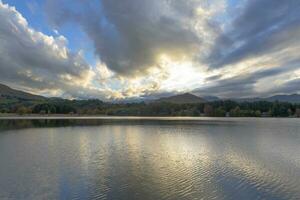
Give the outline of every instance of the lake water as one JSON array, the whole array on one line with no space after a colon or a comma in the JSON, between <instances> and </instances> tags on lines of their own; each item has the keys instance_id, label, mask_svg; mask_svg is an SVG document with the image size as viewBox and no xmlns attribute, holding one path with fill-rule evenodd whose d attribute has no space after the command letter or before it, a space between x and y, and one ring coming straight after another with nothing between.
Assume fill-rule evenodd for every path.
<instances>
[{"instance_id":1,"label":"lake water","mask_svg":"<svg viewBox=\"0 0 300 200\"><path fill-rule=\"evenodd\" d=\"M187 200L192 199L250 199L300 199L300 119L271 119L179 118L109 118L97 119L80 119L4 120L0 120L0 199L126 199L130 200L137 199L150 200L168 199L172 200L179 199Z\"/></svg>"}]
</instances>

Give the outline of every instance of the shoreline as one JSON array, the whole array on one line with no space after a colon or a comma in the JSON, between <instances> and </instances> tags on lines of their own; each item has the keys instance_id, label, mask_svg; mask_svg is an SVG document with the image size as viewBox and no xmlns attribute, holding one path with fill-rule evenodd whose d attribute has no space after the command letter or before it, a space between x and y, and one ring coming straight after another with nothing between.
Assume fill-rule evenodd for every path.
<instances>
[{"instance_id":1,"label":"shoreline","mask_svg":"<svg viewBox=\"0 0 300 200\"><path fill-rule=\"evenodd\" d=\"M296 119L300 117L219 117L197 116L121 116L99 115L91 115L69 114L52 114L48 115L34 114L27 115L9 114L0 114L0 120L11 120L26 119L30 120L31 119L35 120L42 119L95 119L106 119L110 120L116 119L114 120L123 119L140 119L144 120L159 119L164 120L162 119L171 120L193 120L218 119L234 119L238 118L243 119L289 119Z\"/></svg>"}]
</instances>

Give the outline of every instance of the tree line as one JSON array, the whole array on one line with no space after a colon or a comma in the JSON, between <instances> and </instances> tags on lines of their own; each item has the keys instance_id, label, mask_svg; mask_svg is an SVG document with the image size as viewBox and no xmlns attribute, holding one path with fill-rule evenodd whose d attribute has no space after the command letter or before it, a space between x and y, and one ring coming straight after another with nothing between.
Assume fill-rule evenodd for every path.
<instances>
[{"instance_id":1,"label":"tree line","mask_svg":"<svg viewBox=\"0 0 300 200\"><path fill-rule=\"evenodd\" d=\"M164 102L148 103L141 102L141 103L116 104L103 102L99 100L74 100L52 99L36 102L28 101L19 101L0 103L0 113L16 113L21 115L28 114L68 114L91 115L101 115L124 116L199 116L222 117L296 117L300 117L300 104L295 104L284 102L269 102L265 101L249 102L237 102L229 100L192 104L176 104Z\"/></svg>"}]
</instances>

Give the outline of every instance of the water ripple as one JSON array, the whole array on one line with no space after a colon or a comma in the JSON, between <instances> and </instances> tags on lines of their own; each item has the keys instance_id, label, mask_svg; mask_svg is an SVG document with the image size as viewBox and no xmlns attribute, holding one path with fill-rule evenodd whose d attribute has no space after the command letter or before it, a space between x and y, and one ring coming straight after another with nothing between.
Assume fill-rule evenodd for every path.
<instances>
[{"instance_id":1,"label":"water ripple","mask_svg":"<svg viewBox=\"0 0 300 200\"><path fill-rule=\"evenodd\" d=\"M0 166L0 199L156 199L166 200L181 199L247 199L300 199L300 179L299 160L300 150L299 146L300 140L299 130L300 126L297 121L275 120L262 121L240 121L200 123L192 121L179 122L175 121L165 121L158 123L142 123L102 124L98 126L90 126L50 128L37 128L14 130L6 130L4 134L0 134L0 156L3 161Z\"/></svg>"}]
</instances>

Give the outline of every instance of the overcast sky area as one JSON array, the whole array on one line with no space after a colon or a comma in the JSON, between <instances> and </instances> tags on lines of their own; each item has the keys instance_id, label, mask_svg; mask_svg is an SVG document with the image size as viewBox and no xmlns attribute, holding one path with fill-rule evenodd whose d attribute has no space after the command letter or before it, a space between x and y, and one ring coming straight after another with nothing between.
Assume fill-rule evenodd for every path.
<instances>
[{"instance_id":1,"label":"overcast sky area","mask_svg":"<svg viewBox=\"0 0 300 200\"><path fill-rule=\"evenodd\" d=\"M103 100L144 99L155 98L179 93L190 92L200 96L218 96L224 98L249 97L264 97L276 94L285 94L300 93L300 0L88 0L0 0L0 82L14 88L41 95L83 99L90 98L99 98Z\"/></svg>"}]
</instances>

